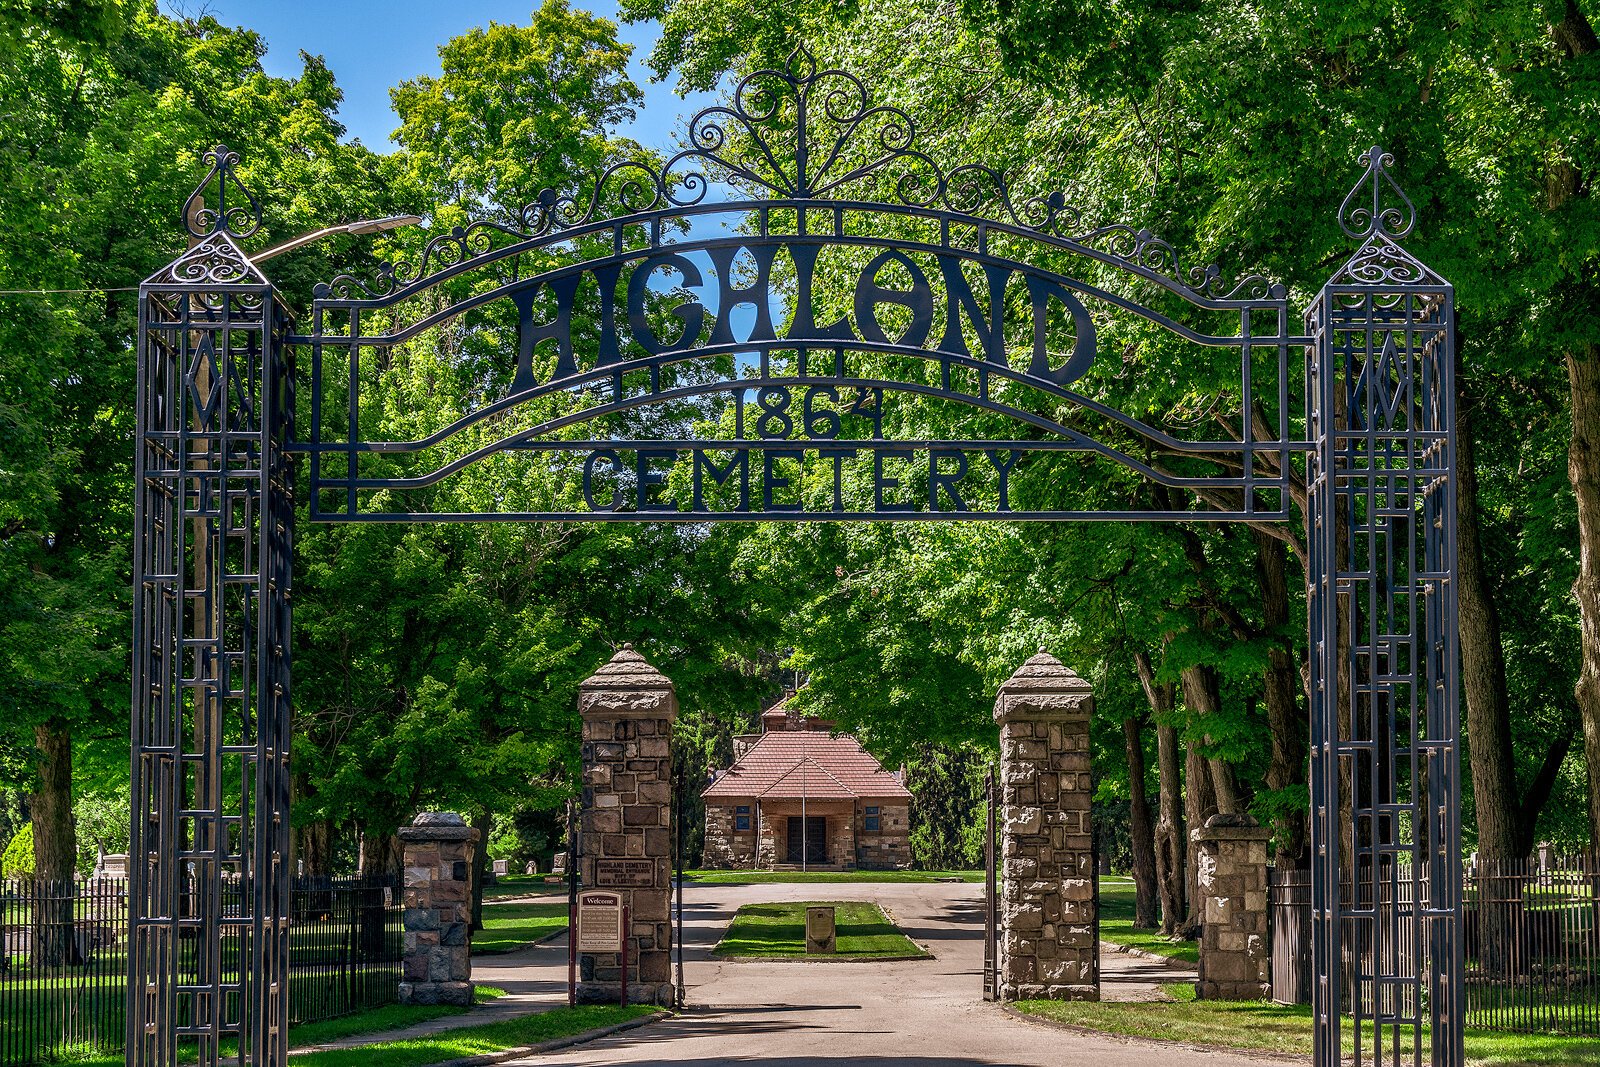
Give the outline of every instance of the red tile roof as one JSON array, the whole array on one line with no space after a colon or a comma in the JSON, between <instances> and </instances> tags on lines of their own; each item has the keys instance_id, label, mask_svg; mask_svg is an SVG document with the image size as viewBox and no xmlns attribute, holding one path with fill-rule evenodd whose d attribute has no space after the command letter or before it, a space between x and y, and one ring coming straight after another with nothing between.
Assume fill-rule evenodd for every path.
<instances>
[{"instance_id":1,"label":"red tile roof","mask_svg":"<svg viewBox=\"0 0 1600 1067\"><path fill-rule=\"evenodd\" d=\"M803 796L815 799L885 798L908 799L911 795L896 775L887 772L875 758L868 754L854 737L804 730L766 732L735 764L716 779L702 794L705 798L729 798L798 799Z\"/></svg>"}]
</instances>

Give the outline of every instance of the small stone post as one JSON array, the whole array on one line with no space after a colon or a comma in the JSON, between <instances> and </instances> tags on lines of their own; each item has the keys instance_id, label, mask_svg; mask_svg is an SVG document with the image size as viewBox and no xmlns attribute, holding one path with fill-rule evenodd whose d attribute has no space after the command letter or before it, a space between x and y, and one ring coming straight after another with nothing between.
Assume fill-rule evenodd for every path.
<instances>
[{"instance_id":1,"label":"small stone post","mask_svg":"<svg viewBox=\"0 0 1600 1067\"><path fill-rule=\"evenodd\" d=\"M671 801L672 769L670 739L678 707L673 684L627 644L579 689L579 710L582 717L583 787L577 860L583 887L619 892L631 914L628 1003L675 1004L676 992L671 973L670 860L672 853ZM580 1003L617 1002L621 996L621 959L614 953L580 955L577 998Z\"/></svg>"},{"instance_id":2,"label":"small stone post","mask_svg":"<svg viewBox=\"0 0 1600 1067\"><path fill-rule=\"evenodd\" d=\"M1030 999L1099 1000L1099 979L1088 727L1094 699L1088 683L1041 649L999 688L994 714L1001 733L1001 844L1004 882L999 941L999 999Z\"/></svg>"},{"instance_id":3,"label":"small stone post","mask_svg":"<svg viewBox=\"0 0 1600 1067\"><path fill-rule=\"evenodd\" d=\"M470 957L471 894L469 876L479 831L467 825L461 814L427 811L397 832L404 849L403 965L399 993L402 1004L445 1004L470 1007L474 999Z\"/></svg>"},{"instance_id":4,"label":"small stone post","mask_svg":"<svg viewBox=\"0 0 1600 1067\"><path fill-rule=\"evenodd\" d=\"M1198 881L1203 904L1203 924L1199 955L1199 979L1196 984L1196 998L1216 1000L1259 1000L1271 995L1267 899L1268 895L1267 852L1271 829L1259 826L1250 815L1216 815L1190 833L1198 852Z\"/></svg>"}]
</instances>

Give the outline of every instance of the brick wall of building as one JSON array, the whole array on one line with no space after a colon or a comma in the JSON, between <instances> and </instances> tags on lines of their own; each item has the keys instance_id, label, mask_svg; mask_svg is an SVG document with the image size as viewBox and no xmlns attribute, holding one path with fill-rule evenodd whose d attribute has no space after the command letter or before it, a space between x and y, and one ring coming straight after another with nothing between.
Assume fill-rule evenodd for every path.
<instances>
[{"instance_id":1,"label":"brick wall of building","mask_svg":"<svg viewBox=\"0 0 1600 1067\"><path fill-rule=\"evenodd\" d=\"M877 802L871 804L879 809L880 827L878 832L867 831L865 810L868 804L864 801L856 810L856 867L865 870L890 870L907 868L911 862L909 842L909 807L903 803L892 804Z\"/></svg>"},{"instance_id":2,"label":"brick wall of building","mask_svg":"<svg viewBox=\"0 0 1600 1067\"><path fill-rule=\"evenodd\" d=\"M706 807L706 824L702 864L709 869L749 868L755 864L756 840L754 805L751 805L751 829L744 831L735 831L736 805L708 805Z\"/></svg>"}]
</instances>

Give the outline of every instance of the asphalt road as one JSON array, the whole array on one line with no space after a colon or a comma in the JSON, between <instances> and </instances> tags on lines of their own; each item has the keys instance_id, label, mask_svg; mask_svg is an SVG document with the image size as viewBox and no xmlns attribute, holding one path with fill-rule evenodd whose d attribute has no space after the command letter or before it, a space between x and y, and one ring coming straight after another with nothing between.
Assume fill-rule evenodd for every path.
<instances>
[{"instance_id":1,"label":"asphalt road","mask_svg":"<svg viewBox=\"0 0 1600 1067\"><path fill-rule=\"evenodd\" d=\"M857 1067L957 1067L1080 1064L1102 1067L1189 1064L1201 1054L1207 1067L1260 1067L1262 1059L1173 1045L1086 1035L1021 1020L981 1000L982 886L971 884L859 883L692 887L686 891L685 928L688 1010L680 1016L563 1052L509 1062L528 1065L676 1064L691 1067L797 1067L838 1062ZM934 960L890 962L736 962L711 959L710 952L740 905L783 899L867 899L879 903L908 935L937 954ZM1102 958L1103 992L1107 999L1150 999L1155 981L1187 977L1144 961L1108 953Z\"/></svg>"}]
</instances>

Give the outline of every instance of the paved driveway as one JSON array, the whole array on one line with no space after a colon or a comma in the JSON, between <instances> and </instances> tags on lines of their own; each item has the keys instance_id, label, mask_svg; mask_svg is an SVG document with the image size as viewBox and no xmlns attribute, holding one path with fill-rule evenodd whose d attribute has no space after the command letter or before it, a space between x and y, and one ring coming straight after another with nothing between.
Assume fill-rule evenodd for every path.
<instances>
[{"instance_id":1,"label":"paved driveway","mask_svg":"<svg viewBox=\"0 0 1600 1067\"><path fill-rule=\"evenodd\" d=\"M869 1067L1086 1064L1095 1067L1171 1064L1192 1062L1197 1052L1179 1046L1087 1036L1020 1020L981 1000L983 911L981 885L862 883L691 887L686 892L685 928L688 1010L681 1016L557 1054L515 1061L524 1064L602 1065L671 1063L699 1067L793 1067L836 1062ZM745 903L788 899L862 899L876 901L913 938L937 954L934 960L892 962L724 962L709 955L734 913ZM1108 997L1173 975L1138 960L1107 954L1102 968ZM1204 1056L1207 1067L1260 1067L1261 1060L1209 1051Z\"/></svg>"}]
</instances>

